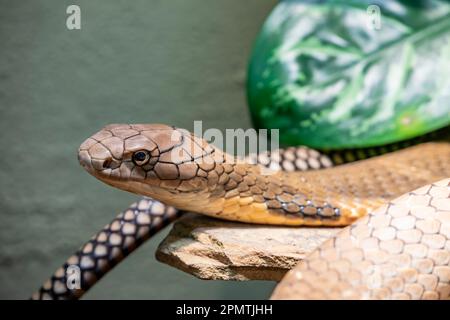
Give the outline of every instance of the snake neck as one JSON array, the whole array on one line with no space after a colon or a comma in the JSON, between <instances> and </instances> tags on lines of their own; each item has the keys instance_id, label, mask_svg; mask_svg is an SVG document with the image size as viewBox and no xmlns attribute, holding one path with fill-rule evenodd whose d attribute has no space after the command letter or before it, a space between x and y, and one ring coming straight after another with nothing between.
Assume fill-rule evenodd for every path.
<instances>
[{"instance_id":1,"label":"snake neck","mask_svg":"<svg viewBox=\"0 0 450 320\"><path fill-rule=\"evenodd\" d=\"M274 172L255 165L237 163L216 165L207 175L204 182L208 187L205 192L194 197L181 208L225 219L253 223L286 225L335 226L347 225L384 203L406 192L412 187L418 187L427 183L450 176L450 168L446 164L450 158L450 143L427 143L390 154L359 162L328 169L306 172Z\"/></svg>"},{"instance_id":2,"label":"snake neck","mask_svg":"<svg viewBox=\"0 0 450 320\"><path fill-rule=\"evenodd\" d=\"M324 189L315 184L303 174L294 175L283 172L270 170L261 166L238 162L226 163L216 164L200 176L184 182L174 191L169 192L158 188L150 188L145 194L183 210L191 211L223 219L252 223L291 225L305 224L310 225L320 225L324 223L328 225L340 225L347 224L358 217L358 214L353 217L348 213L342 218L341 207L328 201Z\"/></svg>"},{"instance_id":3,"label":"snake neck","mask_svg":"<svg viewBox=\"0 0 450 320\"><path fill-rule=\"evenodd\" d=\"M344 205L347 199L341 202L330 201L331 195L327 190L316 184L312 178L302 173L295 174L269 170L261 166L238 163L236 164L227 164L216 166L215 172L217 183L212 183L208 191L207 204L201 200L193 202L190 208L183 208L193 211L229 220L251 223L290 225L342 225L347 224L356 219L362 214L358 211L351 212L346 209Z\"/></svg>"}]
</instances>

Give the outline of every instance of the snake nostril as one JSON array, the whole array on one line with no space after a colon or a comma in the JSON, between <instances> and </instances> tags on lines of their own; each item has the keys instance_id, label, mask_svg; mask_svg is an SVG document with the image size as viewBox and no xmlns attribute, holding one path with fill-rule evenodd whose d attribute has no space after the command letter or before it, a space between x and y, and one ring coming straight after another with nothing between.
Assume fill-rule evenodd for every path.
<instances>
[{"instance_id":1,"label":"snake nostril","mask_svg":"<svg viewBox=\"0 0 450 320\"><path fill-rule=\"evenodd\" d=\"M111 167L112 159L106 159L103 163L103 168L107 169Z\"/></svg>"}]
</instances>

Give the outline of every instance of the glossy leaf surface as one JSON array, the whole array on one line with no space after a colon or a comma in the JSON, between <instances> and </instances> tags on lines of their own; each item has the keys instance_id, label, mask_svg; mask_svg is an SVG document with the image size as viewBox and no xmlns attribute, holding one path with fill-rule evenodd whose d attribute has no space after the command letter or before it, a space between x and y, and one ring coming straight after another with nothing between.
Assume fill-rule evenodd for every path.
<instances>
[{"instance_id":1,"label":"glossy leaf surface","mask_svg":"<svg viewBox=\"0 0 450 320\"><path fill-rule=\"evenodd\" d=\"M348 148L378 145L404 140L450 125L450 3L445 1L282 1L274 10L266 21L254 47L248 74L248 99L254 125L259 128L279 128L281 143L285 145L305 144L317 148ZM377 17L377 8L369 5L377 5L380 10Z\"/></svg>"}]
</instances>

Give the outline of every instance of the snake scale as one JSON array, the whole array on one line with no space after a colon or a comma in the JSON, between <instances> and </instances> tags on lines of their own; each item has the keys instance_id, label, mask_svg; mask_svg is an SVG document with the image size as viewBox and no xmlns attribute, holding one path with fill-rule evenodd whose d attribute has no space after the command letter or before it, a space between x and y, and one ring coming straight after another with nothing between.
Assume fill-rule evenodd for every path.
<instances>
[{"instance_id":1,"label":"snake scale","mask_svg":"<svg viewBox=\"0 0 450 320\"><path fill-rule=\"evenodd\" d=\"M391 249L398 245L391 236L395 220L390 215L408 215L414 210L387 205L392 200L415 189L450 177L450 144L445 142L428 142L369 159L334 167L331 159L308 148L290 148L273 155L264 155L243 160L237 159L184 130L166 125L151 124L147 125L109 125L85 141L79 148L79 161L86 170L100 180L114 187L145 196L123 212L65 262L32 298L37 299L77 299L114 266L153 234L179 216L181 210L196 212L223 219L251 223L297 226L349 226L334 240L323 245L287 276L275 291L273 298L288 298L287 292L292 292L296 298L369 298L392 297L381 291L389 290L380 279L375 293L368 293L367 277L361 277L361 270L375 269L387 261L377 257L384 252L423 258L424 245L434 246L434 240L444 244L439 253L430 253L440 264L432 270L438 278L433 290L428 290L426 297L449 298L449 216L448 199L448 180L427 187L428 196L440 197L432 217L439 226L433 230L438 239L423 236L417 241L406 235L407 248L405 252ZM360 276L353 286L351 280L344 277L346 269L337 270L339 253L346 254L353 250L371 251L372 259L360 254L362 265L353 271ZM68 290L66 270L72 264L81 268L81 289ZM372 241L370 250L357 240L359 234L364 234L364 228L371 228L382 235ZM397 221L396 230L417 233L419 225ZM416 297L411 291L411 286L398 286L397 298ZM379 231L372 220L384 216L388 216L381 225L389 230ZM416 205L423 209L417 216L424 215L433 203L423 201ZM390 272L395 275L405 270L405 264L391 266ZM420 274L423 265L411 262L406 266ZM410 278L410 284L422 286L423 277ZM321 275L321 269L328 271L327 277ZM355 236L347 230L357 230ZM345 262L353 261L345 255ZM332 288L332 294L323 288ZM317 168L322 170L300 171ZM379 273L382 280L385 273Z\"/></svg>"}]
</instances>

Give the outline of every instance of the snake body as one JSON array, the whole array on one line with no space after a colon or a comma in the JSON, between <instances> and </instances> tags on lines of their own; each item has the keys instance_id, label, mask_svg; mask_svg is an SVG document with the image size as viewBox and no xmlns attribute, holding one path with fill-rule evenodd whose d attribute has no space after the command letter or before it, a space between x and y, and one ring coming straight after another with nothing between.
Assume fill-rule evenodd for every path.
<instances>
[{"instance_id":1,"label":"snake body","mask_svg":"<svg viewBox=\"0 0 450 320\"><path fill-rule=\"evenodd\" d=\"M124 212L77 252L41 289L33 298L77 298L113 266L165 223L161 223L164 216L166 223L176 218L177 212L174 208L192 211L223 219L252 223L298 226L346 226L391 200L411 190L450 176L450 143L425 143L378 157L323 170L299 172L287 164L291 161L302 160L317 169L331 166L330 159L317 153L314 157L301 155L309 149L290 149L274 160L284 159L281 165L285 170L277 171L237 159L210 145L205 141L184 130L164 125L109 125L80 145L79 161L87 171L108 185L162 201L166 206L147 197ZM80 265L83 273L81 290L68 290L65 285L65 268L71 264Z\"/></svg>"},{"instance_id":2,"label":"snake body","mask_svg":"<svg viewBox=\"0 0 450 320\"><path fill-rule=\"evenodd\" d=\"M449 299L450 292L450 179L444 179L410 192L382 206L343 230L334 238L324 243L301 262L285 276L272 295L273 299Z\"/></svg>"}]
</instances>

